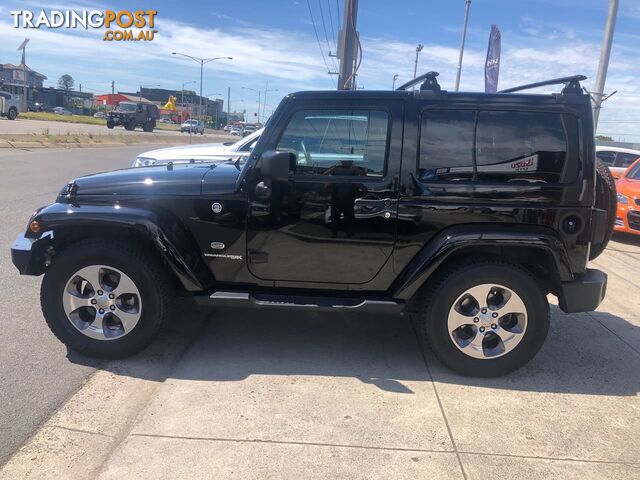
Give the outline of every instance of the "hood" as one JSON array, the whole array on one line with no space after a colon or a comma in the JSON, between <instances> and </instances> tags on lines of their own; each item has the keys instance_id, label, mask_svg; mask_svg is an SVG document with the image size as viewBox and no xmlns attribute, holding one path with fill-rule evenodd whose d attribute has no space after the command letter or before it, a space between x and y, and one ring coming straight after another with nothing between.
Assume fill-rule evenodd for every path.
<instances>
[{"instance_id":1,"label":"hood","mask_svg":"<svg viewBox=\"0 0 640 480\"><path fill-rule=\"evenodd\" d=\"M228 147L222 143L210 143L206 144L185 145L174 147L165 148L148 151L138 155L138 158L151 158L159 161L166 160L191 160L206 159L207 157L223 155L227 151Z\"/></svg>"},{"instance_id":2,"label":"hood","mask_svg":"<svg viewBox=\"0 0 640 480\"><path fill-rule=\"evenodd\" d=\"M616 188L617 192L631 198L640 198L640 180L631 179L626 177L622 178L616 182Z\"/></svg>"},{"instance_id":3,"label":"hood","mask_svg":"<svg viewBox=\"0 0 640 480\"><path fill-rule=\"evenodd\" d=\"M217 166L213 165L193 164L183 164L170 167L166 165L134 168L95 174L77 178L71 183L74 196L79 197L90 195L161 195L165 196L180 195L201 195L202 178Z\"/></svg>"}]
</instances>

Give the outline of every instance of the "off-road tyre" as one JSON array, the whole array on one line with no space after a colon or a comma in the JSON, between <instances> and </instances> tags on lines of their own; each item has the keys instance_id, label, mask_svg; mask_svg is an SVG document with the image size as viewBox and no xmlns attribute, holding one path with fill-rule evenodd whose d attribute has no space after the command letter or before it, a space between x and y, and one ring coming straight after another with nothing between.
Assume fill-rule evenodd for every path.
<instances>
[{"instance_id":1,"label":"off-road tyre","mask_svg":"<svg viewBox=\"0 0 640 480\"><path fill-rule=\"evenodd\" d=\"M8 110L7 114L7 118L10 120L14 120L17 118L18 114L18 112L16 107L12 107Z\"/></svg>"},{"instance_id":2,"label":"off-road tyre","mask_svg":"<svg viewBox=\"0 0 640 480\"><path fill-rule=\"evenodd\" d=\"M590 251L589 259L593 260L599 256L605 249L612 235L617 211L617 194L615 181L608 167L601 160L596 160L595 204L595 208L605 210L607 213L606 233L602 242L592 243Z\"/></svg>"},{"instance_id":3,"label":"off-road tyre","mask_svg":"<svg viewBox=\"0 0 640 480\"><path fill-rule=\"evenodd\" d=\"M147 121L143 126L143 131L146 132L150 133L153 132L155 126L155 122L153 121Z\"/></svg>"},{"instance_id":4,"label":"off-road tyre","mask_svg":"<svg viewBox=\"0 0 640 480\"><path fill-rule=\"evenodd\" d=\"M531 360L543 345L549 329L549 307L546 297L535 278L526 270L516 265L498 260L489 259L455 264L436 274L436 278L430 278L412 300L405 311L413 323L418 333L440 361L450 369L465 376L478 377L494 377L501 376L516 370ZM448 331L448 314L456 299L472 286L488 283L505 286L516 292L527 308L527 327L520 342L508 353L494 358L480 359L474 358L462 352L455 344Z\"/></svg>"},{"instance_id":5,"label":"off-road tyre","mask_svg":"<svg viewBox=\"0 0 640 480\"><path fill-rule=\"evenodd\" d=\"M106 123L106 125L108 129L113 129L115 125L115 122L112 120L108 119Z\"/></svg>"},{"instance_id":6,"label":"off-road tyre","mask_svg":"<svg viewBox=\"0 0 640 480\"><path fill-rule=\"evenodd\" d=\"M155 337L164 321L170 314L174 290L172 279L161 261L139 246L117 241L94 240L90 239L73 244L54 257L45 274L41 288L41 307L47 324L56 337L70 349L88 356L109 359L123 358L134 354L144 349ZM139 321L131 331L120 338L108 340L99 340L88 337L77 329L67 317L62 302L63 291L70 278L82 268L92 265L107 265L117 269L129 276L139 290L141 298L141 313Z\"/></svg>"}]
</instances>

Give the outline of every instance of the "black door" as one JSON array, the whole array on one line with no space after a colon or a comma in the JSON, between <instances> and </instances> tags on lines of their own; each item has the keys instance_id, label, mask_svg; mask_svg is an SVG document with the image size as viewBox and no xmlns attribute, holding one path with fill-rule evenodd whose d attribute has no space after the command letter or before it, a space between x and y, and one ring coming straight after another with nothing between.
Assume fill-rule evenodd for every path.
<instances>
[{"instance_id":1,"label":"black door","mask_svg":"<svg viewBox=\"0 0 640 480\"><path fill-rule=\"evenodd\" d=\"M397 176L400 165L402 121L402 101L396 101L382 107L376 102L376 107L352 101L348 105L306 104L291 112L283 128L275 135L269 148L291 151L294 155L288 182L273 182L271 198L259 201L254 192L249 192L250 207L248 215L247 255L250 271L261 279L301 282L363 284L373 279L389 258L394 248L397 205Z\"/></svg>"}]
</instances>

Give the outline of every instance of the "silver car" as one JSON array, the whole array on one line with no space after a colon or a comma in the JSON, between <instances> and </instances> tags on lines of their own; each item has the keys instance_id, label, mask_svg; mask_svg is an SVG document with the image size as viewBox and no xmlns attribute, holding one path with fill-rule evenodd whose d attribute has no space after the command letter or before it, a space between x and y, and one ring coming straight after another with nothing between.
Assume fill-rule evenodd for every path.
<instances>
[{"instance_id":1,"label":"silver car","mask_svg":"<svg viewBox=\"0 0 640 480\"><path fill-rule=\"evenodd\" d=\"M185 132L204 135L204 123L199 120L188 120L181 124L180 131Z\"/></svg>"}]
</instances>

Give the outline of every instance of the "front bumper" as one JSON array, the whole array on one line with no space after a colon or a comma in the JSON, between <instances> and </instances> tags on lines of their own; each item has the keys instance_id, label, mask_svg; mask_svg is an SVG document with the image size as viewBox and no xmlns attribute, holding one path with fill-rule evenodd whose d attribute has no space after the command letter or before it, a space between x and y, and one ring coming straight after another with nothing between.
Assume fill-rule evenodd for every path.
<instances>
[{"instance_id":1,"label":"front bumper","mask_svg":"<svg viewBox=\"0 0 640 480\"><path fill-rule=\"evenodd\" d=\"M592 311L596 309L604 298L606 293L607 281L607 275L602 271L595 269L587 269L584 274L578 275L572 282L562 282L560 286L559 299L559 305L562 310L567 313L572 313Z\"/></svg>"},{"instance_id":2,"label":"front bumper","mask_svg":"<svg viewBox=\"0 0 640 480\"><path fill-rule=\"evenodd\" d=\"M617 210L616 221L614 227L615 231L623 232L640 235L640 210L637 205L631 203L628 205L618 203ZM635 203L637 200L633 198L629 198L631 202Z\"/></svg>"},{"instance_id":3,"label":"front bumper","mask_svg":"<svg viewBox=\"0 0 640 480\"><path fill-rule=\"evenodd\" d=\"M11 255L12 261L18 270L20 274L27 275L39 275L44 272L46 248L45 245L48 245L53 235L52 232L47 232L37 239L28 238L23 235L18 235L11 247Z\"/></svg>"}]
</instances>

